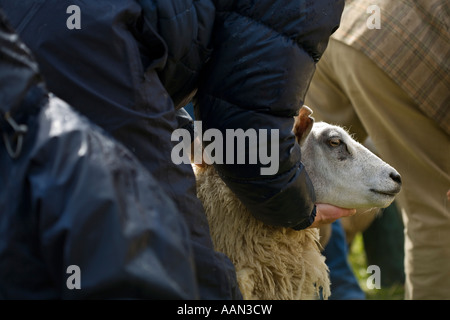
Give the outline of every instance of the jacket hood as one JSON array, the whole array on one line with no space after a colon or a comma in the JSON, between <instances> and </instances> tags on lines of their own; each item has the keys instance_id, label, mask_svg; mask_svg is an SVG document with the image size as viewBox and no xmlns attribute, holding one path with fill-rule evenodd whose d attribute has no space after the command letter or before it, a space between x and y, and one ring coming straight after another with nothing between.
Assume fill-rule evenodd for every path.
<instances>
[{"instance_id":1,"label":"jacket hood","mask_svg":"<svg viewBox=\"0 0 450 320\"><path fill-rule=\"evenodd\" d=\"M28 92L32 87L37 85L44 86L43 81L39 73L38 65L30 51L20 40L18 36L10 26L4 14L0 11L0 116L3 117L8 111L12 116L16 113Z\"/></svg>"}]
</instances>

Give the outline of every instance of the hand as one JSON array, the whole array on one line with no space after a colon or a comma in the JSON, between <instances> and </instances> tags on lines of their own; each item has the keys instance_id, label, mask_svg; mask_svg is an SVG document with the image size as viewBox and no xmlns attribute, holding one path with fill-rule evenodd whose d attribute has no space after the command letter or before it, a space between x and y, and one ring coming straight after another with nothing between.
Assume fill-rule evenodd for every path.
<instances>
[{"instance_id":1,"label":"hand","mask_svg":"<svg viewBox=\"0 0 450 320\"><path fill-rule=\"evenodd\" d=\"M314 221L309 228L318 228L324 225L329 224L333 222L342 217L352 216L356 213L356 209L346 209L338 207L328 204L316 204L316 216Z\"/></svg>"}]
</instances>

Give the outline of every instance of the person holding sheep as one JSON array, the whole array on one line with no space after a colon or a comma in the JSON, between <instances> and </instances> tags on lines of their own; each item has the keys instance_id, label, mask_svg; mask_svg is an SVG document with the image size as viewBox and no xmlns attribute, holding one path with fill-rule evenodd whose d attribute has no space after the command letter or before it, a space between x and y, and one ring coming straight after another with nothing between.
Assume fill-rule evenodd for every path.
<instances>
[{"instance_id":1,"label":"person holding sheep","mask_svg":"<svg viewBox=\"0 0 450 320\"><path fill-rule=\"evenodd\" d=\"M171 152L175 144L170 137L182 122L176 116L179 109L194 99L204 131L214 127L224 133L228 129L279 129L279 156L278 171L272 175L260 175L263 164L217 164L216 168L222 178L256 218L268 224L299 230L331 222L340 217L353 214L353 210L315 203L314 188L302 162L300 149L291 130L294 122L293 117L301 107L316 65L325 50L330 35L339 27L344 0L293 1L289 0L128 0L70 1L12 1L0 0L0 4L25 42L35 54L50 90L72 105L75 109L103 128L132 151L174 202L189 226L200 294L202 299L222 299L239 298L234 267L224 255L214 251L204 210L196 194L194 172L189 164L174 164L171 160ZM79 7L78 28L68 28L66 10L69 5Z\"/></svg>"}]
</instances>

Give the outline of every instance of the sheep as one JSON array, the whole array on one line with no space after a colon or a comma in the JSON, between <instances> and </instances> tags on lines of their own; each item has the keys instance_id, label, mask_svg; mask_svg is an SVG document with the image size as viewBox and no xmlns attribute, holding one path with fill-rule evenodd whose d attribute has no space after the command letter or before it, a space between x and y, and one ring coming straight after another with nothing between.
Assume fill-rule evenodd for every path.
<instances>
[{"instance_id":1,"label":"sheep","mask_svg":"<svg viewBox=\"0 0 450 320\"><path fill-rule=\"evenodd\" d=\"M319 242L319 230L315 228L308 228L298 231L288 228L265 225L251 214L221 179L213 166L204 165L193 165L197 183L197 195L202 202L209 222L211 235L215 249L227 255L235 266L239 286L244 299L271 300L278 299L316 299L321 287L323 296L326 300L330 294L329 272ZM295 120L293 129L302 152L302 160L314 186L318 203L327 203L347 208L359 208L386 207L393 201L401 186L401 179L397 171L353 139L343 128L320 122L314 124L314 119L309 115L313 112L304 105Z\"/></svg>"}]
</instances>

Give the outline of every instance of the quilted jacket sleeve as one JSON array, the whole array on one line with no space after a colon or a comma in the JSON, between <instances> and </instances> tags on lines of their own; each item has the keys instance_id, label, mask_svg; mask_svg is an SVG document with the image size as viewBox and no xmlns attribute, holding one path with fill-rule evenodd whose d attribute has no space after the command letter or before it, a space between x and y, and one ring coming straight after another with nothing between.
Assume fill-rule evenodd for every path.
<instances>
[{"instance_id":1,"label":"quilted jacket sleeve","mask_svg":"<svg viewBox=\"0 0 450 320\"><path fill-rule=\"evenodd\" d=\"M279 150L276 166L278 170L274 175L261 175L261 168L268 167L258 158L257 164L215 164L216 168L223 179L252 213L257 218L268 224L301 229L308 227L315 219L315 197L313 188L301 160L301 151L292 133L293 117L302 105L308 87L315 70L315 63L319 60L327 45L329 36L337 29L345 1L322 0L313 2L284 0L270 1L254 1L248 0L236 1L216 0L216 21L213 36L213 45L214 51L205 71L197 97L197 104L204 132L211 128L219 129L225 137L228 129L255 129L259 137L260 129L268 129L269 146L266 150L271 150L271 143L277 143L275 150ZM231 141L227 140L228 148L224 146L223 152L225 160L230 149Z\"/></svg>"}]
</instances>

